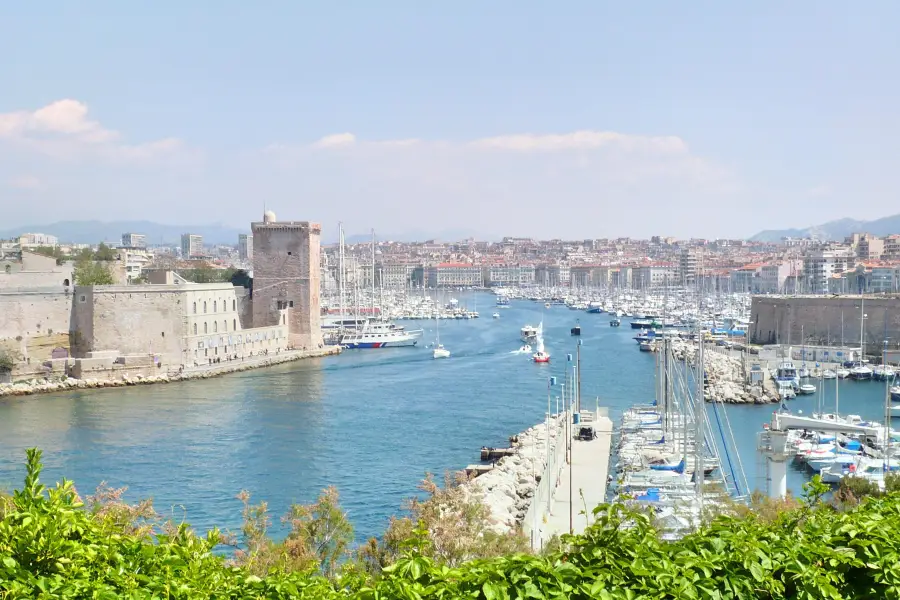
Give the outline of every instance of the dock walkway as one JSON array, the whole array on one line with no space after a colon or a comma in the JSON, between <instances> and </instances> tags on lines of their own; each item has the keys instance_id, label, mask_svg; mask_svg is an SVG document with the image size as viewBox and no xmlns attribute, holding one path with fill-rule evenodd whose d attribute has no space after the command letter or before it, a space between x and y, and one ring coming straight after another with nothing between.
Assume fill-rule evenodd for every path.
<instances>
[{"instance_id":1,"label":"dock walkway","mask_svg":"<svg viewBox=\"0 0 900 600\"><path fill-rule=\"evenodd\" d=\"M535 538L536 549L543 547L553 536L571 532L577 534L583 532L592 519L592 510L598 505L606 501L606 494L612 434L612 422L606 415L596 417L593 423L597 436L594 440L586 441L572 440L572 451L571 464L564 464L561 471L551 498L549 515L546 510L540 520Z\"/></svg>"}]
</instances>

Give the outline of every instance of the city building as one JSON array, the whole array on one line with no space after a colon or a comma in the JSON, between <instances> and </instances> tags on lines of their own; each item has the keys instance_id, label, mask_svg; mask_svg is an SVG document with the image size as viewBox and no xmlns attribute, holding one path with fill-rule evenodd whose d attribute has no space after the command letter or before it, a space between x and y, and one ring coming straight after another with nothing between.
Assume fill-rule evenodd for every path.
<instances>
[{"instance_id":1,"label":"city building","mask_svg":"<svg viewBox=\"0 0 900 600\"><path fill-rule=\"evenodd\" d=\"M641 289L652 289L677 284L676 275L677 270L674 264L666 263L645 265L635 268L633 273L634 287Z\"/></svg>"},{"instance_id":2,"label":"city building","mask_svg":"<svg viewBox=\"0 0 900 600\"><path fill-rule=\"evenodd\" d=\"M240 260L245 261L252 260L253 256L253 234L239 234L238 239L238 255Z\"/></svg>"},{"instance_id":3,"label":"city building","mask_svg":"<svg viewBox=\"0 0 900 600\"><path fill-rule=\"evenodd\" d=\"M321 269L320 248L321 224L302 221L278 222L273 211L265 211L262 222L254 222L251 226L253 238L253 286L252 319L254 327L268 327L287 323L290 345L299 349L310 349L320 347L323 342L320 326L320 283Z\"/></svg>"},{"instance_id":4,"label":"city building","mask_svg":"<svg viewBox=\"0 0 900 600\"><path fill-rule=\"evenodd\" d=\"M52 235L40 233L25 233L19 236L19 246L22 248L49 246L58 246L59 242L57 237Z\"/></svg>"},{"instance_id":5,"label":"city building","mask_svg":"<svg viewBox=\"0 0 900 600\"><path fill-rule=\"evenodd\" d=\"M703 249L697 247L691 246L683 249L680 256L679 263L679 278L681 284L687 286L694 285L697 281L700 270L703 257Z\"/></svg>"},{"instance_id":6,"label":"city building","mask_svg":"<svg viewBox=\"0 0 900 600\"><path fill-rule=\"evenodd\" d=\"M834 247L808 250L803 259L803 271L805 287L805 291L816 294L823 293L829 293L830 288L829 281L836 275L840 275L853 266L854 258L851 248L843 245Z\"/></svg>"},{"instance_id":7,"label":"city building","mask_svg":"<svg viewBox=\"0 0 900 600\"><path fill-rule=\"evenodd\" d=\"M436 288L441 287L483 287L484 283L482 266L464 263L441 263L436 265L425 268L425 276L428 287Z\"/></svg>"},{"instance_id":8,"label":"city building","mask_svg":"<svg viewBox=\"0 0 900 600\"><path fill-rule=\"evenodd\" d=\"M198 258L204 256L203 237L197 234L184 233L181 237L181 254L183 259Z\"/></svg>"},{"instance_id":9,"label":"city building","mask_svg":"<svg viewBox=\"0 0 900 600\"><path fill-rule=\"evenodd\" d=\"M141 249L146 248L146 237L144 234L132 233L124 233L122 236L122 247L128 249Z\"/></svg>"},{"instance_id":10,"label":"city building","mask_svg":"<svg viewBox=\"0 0 900 600\"><path fill-rule=\"evenodd\" d=\"M492 264L484 267L483 277L485 285L494 286L529 285L534 283L535 275L535 269L533 265Z\"/></svg>"}]
</instances>

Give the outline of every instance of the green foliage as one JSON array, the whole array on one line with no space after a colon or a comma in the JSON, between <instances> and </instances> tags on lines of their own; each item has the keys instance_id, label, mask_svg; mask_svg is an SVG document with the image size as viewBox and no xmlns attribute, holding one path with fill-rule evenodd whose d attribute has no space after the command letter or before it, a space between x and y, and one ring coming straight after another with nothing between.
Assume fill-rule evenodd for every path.
<instances>
[{"instance_id":1,"label":"green foliage","mask_svg":"<svg viewBox=\"0 0 900 600\"><path fill-rule=\"evenodd\" d=\"M99 261L110 262L116 260L118 255L112 248L108 246L104 243L100 243L93 257L95 261Z\"/></svg>"},{"instance_id":2,"label":"green foliage","mask_svg":"<svg viewBox=\"0 0 900 600\"><path fill-rule=\"evenodd\" d=\"M179 269L177 273L192 283L215 283L230 282L237 271L235 268L218 269L206 263L203 263L199 266L192 269Z\"/></svg>"},{"instance_id":3,"label":"green foliage","mask_svg":"<svg viewBox=\"0 0 900 600\"><path fill-rule=\"evenodd\" d=\"M79 260L75 266L73 275L75 284L80 286L101 285L112 285L115 281L108 265L102 262L95 262L92 260Z\"/></svg>"},{"instance_id":4,"label":"green foliage","mask_svg":"<svg viewBox=\"0 0 900 600\"><path fill-rule=\"evenodd\" d=\"M62 265L68 257L58 246L40 246L35 248L31 249L34 253L49 257L56 259L56 265Z\"/></svg>"},{"instance_id":5,"label":"green foliage","mask_svg":"<svg viewBox=\"0 0 900 600\"><path fill-rule=\"evenodd\" d=\"M84 506L69 481L47 490L40 482L40 452L29 450L24 488L5 501L0 495L0 598L193 598L440 599L665 599L797 598L808 599L900 599L900 494L885 494L841 511L822 501L819 481L808 488L802 503L765 520L752 513L742 516L719 516L699 531L676 542L661 541L649 515L619 504L596 507L592 524L581 536L563 536L559 547L540 556L511 552L503 556L448 564L434 553L436 533L417 523L399 542L398 553L376 578L368 576L353 562L330 578L315 571L318 560L330 561L337 549L330 541L346 532L337 513L336 494L326 491L317 503L289 515L300 522L290 526L305 541L316 539L325 544L282 544L282 552L310 552L314 567L296 570L278 564L261 571L212 553L222 538L216 530L201 538L183 524L148 530L133 524L152 516L146 508L122 506L119 490L108 490ZM255 536L269 526L264 504L253 509L245 497L245 507L251 508L250 533Z\"/></svg>"},{"instance_id":6,"label":"green foliage","mask_svg":"<svg viewBox=\"0 0 900 600\"><path fill-rule=\"evenodd\" d=\"M7 347L0 345L0 372L8 372L13 370L19 360L19 355Z\"/></svg>"}]
</instances>

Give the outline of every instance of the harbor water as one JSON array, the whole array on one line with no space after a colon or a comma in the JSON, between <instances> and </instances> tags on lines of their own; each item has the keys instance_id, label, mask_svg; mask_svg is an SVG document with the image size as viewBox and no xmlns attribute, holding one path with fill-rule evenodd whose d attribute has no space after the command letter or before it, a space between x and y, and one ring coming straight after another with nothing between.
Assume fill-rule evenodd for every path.
<instances>
[{"instance_id":1,"label":"harbor water","mask_svg":"<svg viewBox=\"0 0 900 600\"><path fill-rule=\"evenodd\" d=\"M450 360L434 360L426 345L434 341L434 322L400 322L410 328L425 327L418 347L348 351L340 356L299 362L200 381L0 399L0 489L21 486L25 448L36 446L44 451L45 483L69 477L82 493L90 493L102 480L115 487L127 486L129 500L152 497L158 511L204 530L214 526L236 531L241 522L238 492L248 489L256 500L266 500L275 518L285 513L292 502L311 502L326 485L337 486L360 540L380 533L427 472L438 474L478 462L481 446L506 446L508 437L542 420L547 408L547 388L550 375L562 382L567 353L575 354L576 341L581 339L583 407L608 406L614 423L621 409L653 400L655 354L638 352L631 327L609 327L610 316L515 300L493 320L494 296L482 293L461 293L459 302L480 307L481 319L441 321L440 340L452 353ZM766 489L764 461L756 453L756 435L776 406L729 405L726 410L736 438L739 454L751 488ZM879 420L883 418L884 383L842 381L840 410ZM518 332L525 324L536 325L543 319L545 344L552 357L550 365L534 365L529 355L513 353L522 345ZM791 400L789 408L811 414L817 405L815 395ZM798 469L790 473L790 488L798 490L806 475ZM835 381L827 381L826 404L833 408ZM581 322L581 338L569 336L577 318ZM553 410L562 389L551 388Z\"/></svg>"}]
</instances>

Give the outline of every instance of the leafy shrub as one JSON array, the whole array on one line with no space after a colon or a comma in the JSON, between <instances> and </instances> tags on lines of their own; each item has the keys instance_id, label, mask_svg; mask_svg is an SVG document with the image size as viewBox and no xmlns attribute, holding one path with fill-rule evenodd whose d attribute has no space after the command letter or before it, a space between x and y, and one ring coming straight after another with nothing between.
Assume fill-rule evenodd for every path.
<instances>
[{"instance_id":1,"label":"leafy shrub","mask_svg":"<svg viewBox=\"0 0 900 600\"><path fill-rule=\"evenodd\" d=\"M49 490L39 483L40 452L28 450L25 484L0 512L0 598L197 598L436 599L588 598L615 599L712 598L900 599L900 494L892 493L870 498L844 511L820 500L825 488L814 480L804 501L765 520L752 513L742 516L719 516L699 531L676 542L662 542L649 516L620 504L597 506L593 523L581 536L563 536L560 549L538 556L521 553L448 565L432 554L435 535L417 525L402 542L395 559L376 578L363 576L352 564L345 573L329 578L310 570L296 572L274 567L259 575L212 552L222 538L216 530L200 538L183 523L151 536L125 526L119 494L113 489L86 510L70 481L64 481ZM310 530L307 525L312 512L293 515L302 522L291 528L312 536L342 528ZM333 495L324 494L328 512L336 506ZM333 548L313 561L333 556Z\"/></svg>"}]
</instances>

